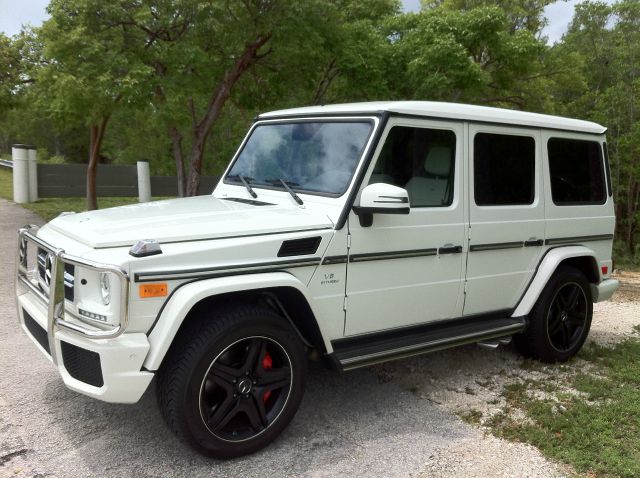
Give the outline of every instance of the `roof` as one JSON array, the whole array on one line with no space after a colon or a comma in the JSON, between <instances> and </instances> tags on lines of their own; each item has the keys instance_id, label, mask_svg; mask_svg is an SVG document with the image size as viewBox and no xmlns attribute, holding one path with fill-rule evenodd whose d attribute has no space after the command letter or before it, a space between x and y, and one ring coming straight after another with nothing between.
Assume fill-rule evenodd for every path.
<instances>
[{"instance_id":1,"label":"roof","mask_svg":"<svg viewBox=\"0 0 640 478\"><path fill-rule=\"evenodd\" d=\"M394 101L392 102L370 102L313 106L273 111L259 115L258 119L267 119L279 117L284 117L318 115L373 114L385 112L418 116L475 121L489 123L495 123L551 129L556 129L597 134L602 134L606 132L606 128L596 123L563 117L498 108L454 103L421 101Z\"/></svg>"}]
</instances>

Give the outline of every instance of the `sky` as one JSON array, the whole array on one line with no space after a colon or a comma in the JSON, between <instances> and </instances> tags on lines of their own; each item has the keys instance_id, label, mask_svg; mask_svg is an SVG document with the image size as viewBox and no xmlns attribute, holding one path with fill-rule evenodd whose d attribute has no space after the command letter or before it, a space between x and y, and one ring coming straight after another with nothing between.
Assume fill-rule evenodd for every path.
<instances>
[{"instance_id":1,"label":"sky","mask_svg":"<svg viewBox=\"0 0 640 478\"><path fill-rule=\"evenodd\" d=\"M10 36L19 32L23 24L30 24L38 27L47 17L45 10L48 0L0 0L0 31ZM548 37L549 44L558 41L566 30L569 22L572 18L574 6L580 0L560 0L546 8L545 12L549 22L543 33ZM403 0L405 11L419 11L420 0ZM614 0L606 0L609 4Z\"/></svg>"}]
</instances>

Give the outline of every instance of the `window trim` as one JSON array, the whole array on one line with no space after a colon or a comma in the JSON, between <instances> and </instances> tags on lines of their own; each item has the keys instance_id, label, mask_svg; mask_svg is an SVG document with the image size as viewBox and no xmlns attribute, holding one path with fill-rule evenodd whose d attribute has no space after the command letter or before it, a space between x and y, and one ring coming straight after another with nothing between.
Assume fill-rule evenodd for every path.
<instances>
[{"instance_id":1,"label":"window trim","mask_svg":"<svg viewBox=\"0 0 640 478\"><path fill-rule=\"evenodd\" d=\"M602 150L604 154L605 167L605 171L607 188L608 197L612 197L613 195L611 175L610 163L608 151L608 145L606 141L602 141Z\"/></svg>"}]
</instances>

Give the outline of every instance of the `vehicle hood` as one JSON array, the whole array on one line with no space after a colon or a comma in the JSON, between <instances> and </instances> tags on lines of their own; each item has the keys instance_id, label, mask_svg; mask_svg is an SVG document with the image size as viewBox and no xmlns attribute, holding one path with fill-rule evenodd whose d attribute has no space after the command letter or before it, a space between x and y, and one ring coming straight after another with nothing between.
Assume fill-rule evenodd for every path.
<instances>
[{"instance_id":1,"label":"vehicle hood","mask_svg":"<svg viewBox=\"0 0 640 478\"><path fill-rule=\"evenodd\" d=\"M193 197L142 203L57 217L46 226L92 248L100 248L130 246L141 239L155 239L162 243L260 235L265 234L330 228L334 225L326 215L315 214L294 206L268 205L259 206L221 199L210 196Z\"/></svg>"}]
</instances>

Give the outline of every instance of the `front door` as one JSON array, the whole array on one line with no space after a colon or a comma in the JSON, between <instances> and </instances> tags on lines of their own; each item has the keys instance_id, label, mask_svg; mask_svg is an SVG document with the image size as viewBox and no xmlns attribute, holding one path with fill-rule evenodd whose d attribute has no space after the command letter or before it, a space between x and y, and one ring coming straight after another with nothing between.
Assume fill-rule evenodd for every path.
<instances>
[{"instance_id":1,"label":"front door","mask_svg":"<svg viewBox=\"0 0 640 478\"><path fill-rule=\"evenodd\" d=\"M461 316L463 301L463 283L466 251L465 240L468 225L465 216L463 189L463 124L458 122L432 121L414 119L390 118L362 187L371 183L386 183L408 189L411 207L409 215L374 214L373 224L367 227L360 224L358 216L351 212L348 223L350 238L347 271L345 336L353 335L446 319Z\"/></svg>"}]
</instances>

